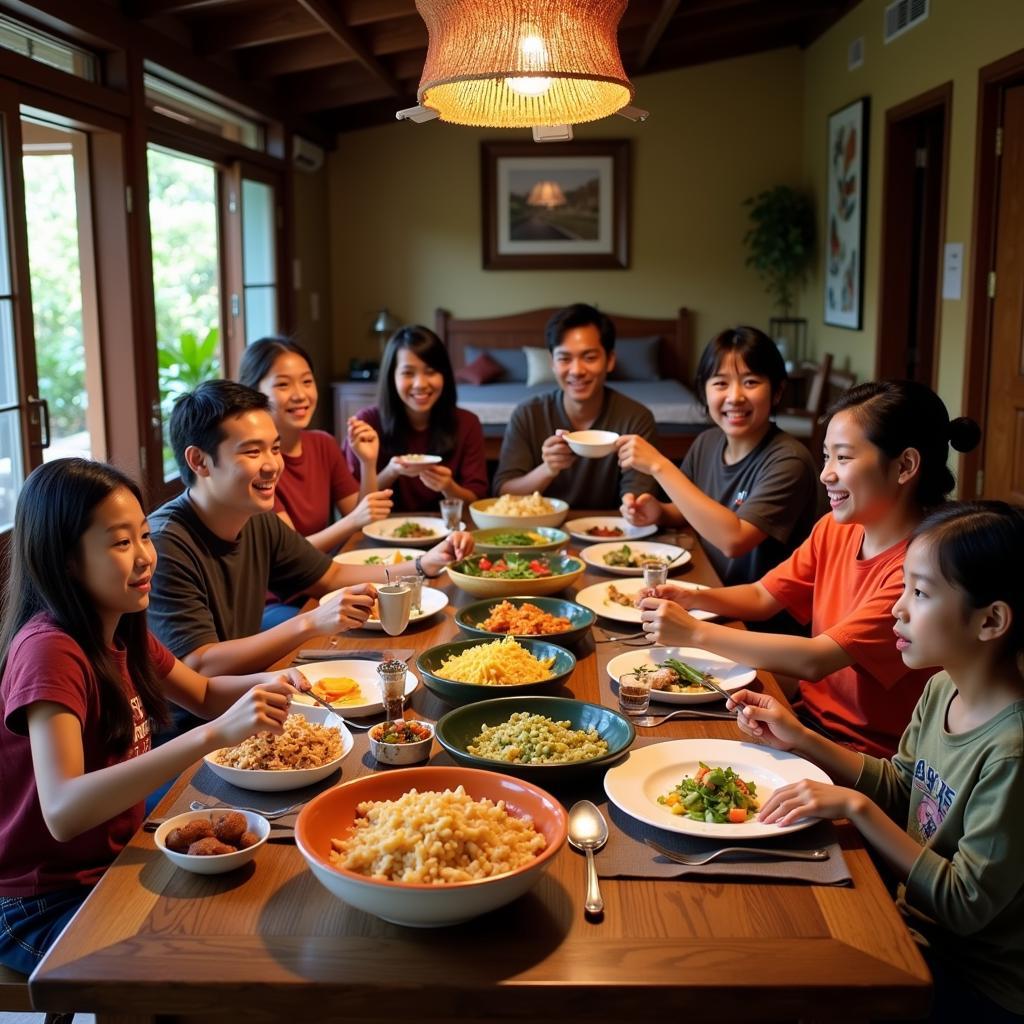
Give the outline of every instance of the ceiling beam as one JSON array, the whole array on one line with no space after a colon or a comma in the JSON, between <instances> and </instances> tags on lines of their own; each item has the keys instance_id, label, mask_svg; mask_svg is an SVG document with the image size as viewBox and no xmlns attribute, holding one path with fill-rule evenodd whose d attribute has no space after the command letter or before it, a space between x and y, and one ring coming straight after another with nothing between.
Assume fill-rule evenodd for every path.
<instances>
[{"instance_id":1,"label":"ceiling beam","mask_svg":"<svg viewBox=\"0 0 1024 1024\"><path fill-rule=\"evenodd\" d=\"M315 18L285 2L279 2L270 7L250 7L239 14L206 19L196 19L189 21L197 52L204 54L219 53L302 38L322 32L322 27Z\"/></svg>"},{"instance_id":2,"label":"ceiling beam","mask_svg":"<svg viewBox=\"0 0 1024 1024\"><path fill-rule=\"evenodd\" d=\"M379 23L370 27L367 32L371 50L376 55L387 55L414 50L426 50L429 40L425 23L418 16Z\"/></svg>"},{"instance_id":3,"label":"ceiling beam","mask_svg":"<svg viewBox=\"0 0 1024 1024\"><path fill-rule=\"evenodd\" d=\"M124 0L123 7L126 13L131 16L142 19L153 18L164 15L181 13L223 6L236 0Z\"/></svg>"},{"instance_id":4,"label":"ceiling beam","mask_svg":"<svg viewBox=\"0 0 1024 1024\"><path fill-rule=\"evenodd\" d=\"M415 0L348 0L342 5L344 16L344 21L351 27L417 14Z\"/></svg>"},{"instance_id":5,"label":"ceiling beam","mask_svg":"<svg viewBox=\"0 0 1024 1024\"><path fill-rule=\"evenodd\" d=\"M249 49L240 54L241 65L247 77L265 79L303 72L337 64L341 56L337 42L326 32L316 36Z\"/></svg>"},{"instance_id":6,"label":"ceiling beam","mask_svg":"<svg viewBox=\"0 0 1024 1024\"><path fill-rule=\"evenodd\" d=\"M676 13L680 0L664 0L654 21L650 26L633 70L638 73L642 71L659 43L669 23Z\"/></svg>"},{"instance_id":7,"label":"ceiling beam","mask_svg":"<svg viewBox=\"0 0 1024 1024\"><path fill-rule=\"evenodd\" d=\"M332 36L369 72L371 76L383 85L395 96L401 95L405 92L400 84L353 31L334 11L325 0L297 0L298 5L319 22L322 27Z\"/></svg>"}]
</instances>

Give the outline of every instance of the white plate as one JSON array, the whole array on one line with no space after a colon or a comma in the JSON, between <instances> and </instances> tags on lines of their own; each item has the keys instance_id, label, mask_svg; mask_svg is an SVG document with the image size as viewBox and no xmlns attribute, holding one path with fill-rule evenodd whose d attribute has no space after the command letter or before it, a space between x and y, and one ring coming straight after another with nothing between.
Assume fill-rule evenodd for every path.
<instances>
[{"instance_id":1,"label":"white plate","mask_svg":"<svg viewBox=\"0 0 1024 1024\"><path fill-rule=\"evenodd\" d=\"M364 527L362 533L368 538L382 543L420 548L431 548L445 538L450 532L440 518L416 515L393 517L373 522ZM414 522L432 531L431 537L417 538L395 536L395 531L407 522Z\"/></svg>"},{"instance_id":2,"label":"white plate","mask_svg":"<svg viewBox=\"0 0 1024 1024\"><path fill-rule=\"evenodd\" d=\"M341 659L303 665L297 668L312 684L325 677L348 677L359 683L365 702L358 704L334 703L344 717L365 717L382 711L383 707L379 697L378 675L376 670L377 662L368 660L345 660ZM419 684L418 678L411 671L407 671L405 696L407 700ZM295 694L292 698L292 704L319 707L312 699L302 694Z\"/></svg>"},{"instance_id":3,"label":"white plate","mask_svg":"<svg viewBox=\"0 0 1024 1024\"><path fill-rule=\"evenodd\" d=\"M588 564L601 571L616 575L638 577L643 575L643 567L631 567L608 565L603 558L611 552L618 551L625 545L629 546L634 555L654 555L670 560L677 559L669 568L670 573L687 564L692 558L690 552L675 545L652 542L640 542L619 540L594 544L580 549L580 557Z\"/></svg>"},{"instance_id":4,"label":"white plate","mask_svg":"<svg viewBox=\"0 0 1024 1024\"><path fill-rule=\"evenodd\" d=\"M777 788L806 779L827 783L832 781L820 768L795 755L754 744L729 740L691 739L663 742L632 750L627 759L607 772L604 783L606 794L620 810L642 822L669 831L719 839L725 843L741 839L766 839L805 828L816 823L814 819L803 819L789 826L759 823L754 818L743 824L720 824L695 821L672 813L657 801L658 796L668 794L684 776L694 776L701 761L713 767L731 767L745 782L753 781L757 788L756 797L762 805Z\"/></svg>"},{"instance_id":5,"label":"white plate","mask_svg":"<svg viewBox=\"0 0 1024 1024\"><path fill-rule=\"evenodd\" d=\"M441 591L424 585L422 589L421 602L421 608L419 612L410 614L409 623L416 623L436 613L446 607L449 602L447 595ZM364 624L362 628L377 631L382 631L382 626L379 619L371 616ZM318 599L321 606L332 598L340 591L332 591Z\"/></svg>"},{"instance_id":6,"label":"white plate","mask_svg":"<svg viewBox=\"0 0 1024 1024\"><path fill-rule=\"evenodd\" d=\"M393 570L399 569L404 566L408 566L410 574L414 572L413 561L423 553L419 550L389 547L381 548L359 548L335 555L333 561L340 564L364 566L368 564L367 560L372 557L381 559L382 564ZM404 561L393 562L395 555L406 556Z\"/></svg>"},{"instance_id":7,"label":"white plate","mask_svg":"<svg viewBox=\"0 0 1024 1024\"><path fill-rule=\"evenodd\" d=\"M411 467L418 466L422 466L438 464L442 462L442 457L439 455L408 453L397 457L397 461Z\"/></svg>"},{"instance_id":8,"label":"white plate","mask_svg":"<svg viewBox=\"0 0 1024 1024\"><path fill-rule=\"evenodd\" d=\"M609 661L607 669L611 678L618 684L623 675L634 672L642 666L657 667L668 658L673 658L684 662L703 672L710 672L722 688L729 693L739 690L753 682L756 677L756 670L747 666L743 666L710 652L694 648L646 648L622 653ZM714 702L721 699L720 695L712 690L693 693L676 693L652 689L651 700L671 704L698 704Z\"/></svg>"},{"instance_id":9,"label":"white plate","mask_svg":"<svg viewBox=\"0 0 1024 1024\"><path fill-rule=\"evenodd\" d=\"M566 522L562 528L572 537L586 543L592 543L608 541L626 542L654 535L658 532L658 527L654 524L642 527L633 526L625 518L610 516L597 516L576 519ZM586 531L594 526L611 527L616 527L624 531L619 537L598 537L590 535Z\"/></svg>"},{"instance_id":10,"label":"white plate","mask_svg":"<svg viewBox=\"0 0 1024 1024\"><path fill-rule=\"evenodd\" d=\"M315 705L310 700L310 706L295 707L294 711L301 714L311 722L337 729L341 736L342 752L338 758L317 768L286 770L253 770L233 768L216 763L213 759L214 751L204 757L207 766L220 777L238 788L262 792L274 792L302 788L325 779L333 773L353 748L353 736L340 720L325 708ZM297 698L293 698L293 704L297 704Z\"/></svg>"},{"instance_id":11,"label":"white plate","mask_svg":"<svg viewBox=\"0 0 1024 1024\"><path fill-rule=\"evenodd\" d=\"M642 578L629 578L591 585L576 593L575 600L601 616L623 622L638 624L642 622L641 609L634 607L629 608L607 599L608 588L613 585L622 593L635 595L646 587ZM698 609L689 611L693 617L699 619L709 619L714 617L714 613ZM704 585L681 581L673 581L676 585L690 589L699 590L708 589Z\"/></svg>"}]
</instances>

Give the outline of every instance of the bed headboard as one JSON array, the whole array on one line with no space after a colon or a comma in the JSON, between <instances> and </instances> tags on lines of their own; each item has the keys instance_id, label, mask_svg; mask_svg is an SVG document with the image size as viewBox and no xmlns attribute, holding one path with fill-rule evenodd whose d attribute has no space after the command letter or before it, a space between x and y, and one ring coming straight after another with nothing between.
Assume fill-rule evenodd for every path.
<instances>
[{"instance_id":1,"label":"bed headboard","mask_svg":"<svg viewBox=\"0 0 1024 1024\"><path fill-rule=\"evenodd\" d=\"M502 316L471 319L457 319L447 310L437 309L435 315L435 330L447 347L453 366L457 369L465 364L464 352L467 345L482 348L544 347L544 327L557 308L547 308ZM662 339L659 354L659 368L663 378L679 380L688 385L691 378L690 321L688 308L680 308L675 319L660 319L608 314L615 325L617 338L630 338L658 336Z\"/></svg>"}]
</instances>

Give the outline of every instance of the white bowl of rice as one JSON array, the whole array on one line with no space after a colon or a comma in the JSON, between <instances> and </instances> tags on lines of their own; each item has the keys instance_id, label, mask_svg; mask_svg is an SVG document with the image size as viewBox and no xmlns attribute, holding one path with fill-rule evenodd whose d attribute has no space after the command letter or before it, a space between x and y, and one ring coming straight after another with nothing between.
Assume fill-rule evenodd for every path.
<instances>
[{"instance_id":1,"label":"white bowl of rice","mask_svg":"<svg viewBox=\"0 0 1024 1024\"><path fill-rule=\"evenodd\" d=\"M567 815L559 802L539 787L503 774L460 767L418 767L367 775L319 794L302 809L296 824L296 841L311 870L328 891L351 906L396 924L417 927L446 926L466 921L511 902L533 887L567 840Z\"/></svg>"},{"instance_id":2,"label":"white bowl of rice","mask_svg":"<svg viewBox=\"0 0 1024 1024\"><path fill-rule=\"evenodd\" d=\"M568 504L560 499L550 498L535 492L529 495L502 495L497 498L482 499L471 503L470 510L473 519L479 529L500 528L526 529L532 527L559 527L566 518L569 510Z\"/></svg>"},{"instance_id":3,"label":"white bowl of rice","mask_svg":"<svg viewBox=\"0 0 1024 1024\"><path fill-rule=\"evenodd\" d=\"M336 771L353 747L353 737L338 716L324 708L293 704L283 734L259 733L236 746L213 751L204 757L205 764L221 778L239 788L262 792L274 792L301 788L323 780Z\"/></svg>"}]
</instances>

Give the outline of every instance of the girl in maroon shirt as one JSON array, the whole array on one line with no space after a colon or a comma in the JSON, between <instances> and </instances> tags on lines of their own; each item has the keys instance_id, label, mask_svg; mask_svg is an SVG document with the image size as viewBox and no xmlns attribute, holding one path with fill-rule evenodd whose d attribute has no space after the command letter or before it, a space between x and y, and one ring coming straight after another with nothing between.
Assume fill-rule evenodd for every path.
<instances>
[{"instance_id":1,"label":"girl in maroon shirt","mask_svg":"<svg viewBox=\"0 0 1024 1024\"><path fill-rule=\"evenodd\" d=\"M380 437L380 449L376 465L378 486L395 488L398 507L405 511L436 511L441 498L458 498L468 503L488 495L488 483L482 428L477 416L456 406L456 384L446 348L438 336L424 326L401 327L388 341L381 365L377 405L362 410L348 423L349 439L345 449L349 465L357 478L363 471L354 437L363 429L371 426ZM401 458L408 454L438 454L443 460L437 464L409 463Z\"/></svg>"}]
</instances>

